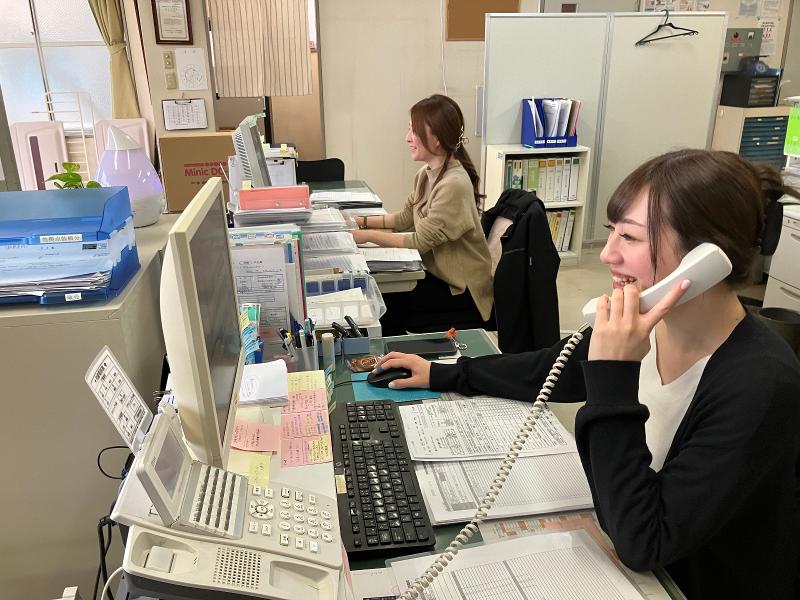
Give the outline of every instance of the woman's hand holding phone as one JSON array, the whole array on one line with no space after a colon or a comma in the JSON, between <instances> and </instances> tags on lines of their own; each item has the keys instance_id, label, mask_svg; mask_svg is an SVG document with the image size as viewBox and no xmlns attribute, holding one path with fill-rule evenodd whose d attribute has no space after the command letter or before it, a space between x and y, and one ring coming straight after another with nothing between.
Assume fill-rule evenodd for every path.
<instances>
[{"instance_id":1,"label":"woman's hand holding phone","mask_svg":"<svg viewBox=\"0 0 800 600\"><path fill-rule=\"evenodd\" d=\"M640 291L633 285L627 285L622 289L614 289L610 299L606 294L599 298L596 315L589 347L588 360L641 361L650 349L649 335L655 326L682 297L691 284L688 279L680 280L649 312L639 313Z\"/></svg>"},{"instance_id":2,"label":"woman's hand holding phone","mask_svg":"<svg viewBox=\"0 0 800 600\"><path fill-rule=\"evenodd\" d=\"M414 388L429 388L430 384L430 373L431 363L427 360L417 355L397 352L391 352L381 358L375 371L380 372L387 369L404 368L412 372L412 376L407 378L397 379L390 383L389 387L393 389Z\"/></svg>"}]
</instances>

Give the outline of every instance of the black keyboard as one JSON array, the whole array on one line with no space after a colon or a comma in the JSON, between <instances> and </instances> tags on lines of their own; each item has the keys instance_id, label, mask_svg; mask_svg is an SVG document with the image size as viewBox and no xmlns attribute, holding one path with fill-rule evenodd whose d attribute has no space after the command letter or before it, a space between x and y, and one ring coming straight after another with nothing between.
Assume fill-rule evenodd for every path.
<instances>
[{"instance_id":1,"label":"black keyboard","mask_svg":"<svg viewBox=\"0 0 800 600\"><path fill-rule=\"evenodd\" d=\"M349 555L364 553L388 555L412 554L435 546L435 538L409 455L397 406L391 400L365 402L350 402L337 406L330 417L341 538Z\"/></svg>"}]
</instances>

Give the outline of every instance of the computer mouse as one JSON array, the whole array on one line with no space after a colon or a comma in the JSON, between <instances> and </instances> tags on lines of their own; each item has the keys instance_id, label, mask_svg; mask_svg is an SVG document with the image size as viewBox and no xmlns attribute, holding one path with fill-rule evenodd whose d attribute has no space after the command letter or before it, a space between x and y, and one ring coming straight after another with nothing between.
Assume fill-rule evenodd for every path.
<instances>
[{"instance_id":1,"label":"computer mouse","mask_svg":"<svg viewBox=\"0 0 800 600\"><path fill-rule=\"evenodd\" d=\"M394 369L386 369L379 372L371 371L367 378L367 382L374 386L384 388L388 387L389 383L397 379L402 379L411 377L412 373L410 370L402 368L398 368Z\"/></svg>"}]
</instances>

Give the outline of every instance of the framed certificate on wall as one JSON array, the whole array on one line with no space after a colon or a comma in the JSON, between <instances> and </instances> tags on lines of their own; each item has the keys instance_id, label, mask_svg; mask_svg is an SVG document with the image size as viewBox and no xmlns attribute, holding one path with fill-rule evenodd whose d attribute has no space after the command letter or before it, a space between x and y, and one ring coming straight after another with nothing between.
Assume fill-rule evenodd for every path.
<instances>
[{"instance_id":1,"label":"framed certificate on wall","mask_svg":"<svg viewBox=\"0 0 800 600\"><path fill-rule=\"evenodd\" d=\"M192 36L189 0L151 0L152 4L156 43L161 44L178 45L183 44L192 45Z\"/></svg>"}]
</instances>

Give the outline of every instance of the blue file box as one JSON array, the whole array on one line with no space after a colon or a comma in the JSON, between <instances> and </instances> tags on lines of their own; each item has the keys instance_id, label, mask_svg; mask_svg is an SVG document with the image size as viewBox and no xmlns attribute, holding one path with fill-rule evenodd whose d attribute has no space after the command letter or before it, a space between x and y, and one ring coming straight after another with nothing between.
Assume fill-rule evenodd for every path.
<instances>
[{"instance_id":1,"label":"blue file box","mask_svg":"<svg viewBox=\"0 0 800 600\"><path fill-rule=\"evenodd\" d=\"M572 136L550 137L541 137L537 138L535 134L534 119L531 109L530 98L521 100L522 106L522 114L521 145L532 148L553 148L572 147L577 146L577 135ZM534 102L539 112L540 117L544 120L542 107L541 103L544 98L536 98Z\"/></svg>"},{"instance_id":2,"label":"blue file box","mask_svg":"<svg viewBox=\"0 0 800 600\"><path fill-rule=\"evenodd\" d=\"M47 292L41 296L31 295L8 296L0 297L0 304L21 303L59 304L65 302L79 292L81 298L77 302L105 300L115 297L133 277L140 267L132 223L132 213L127 187L111 187L68 190L49 190L0 193L0 245L31 245L52 244L56 250L59 244L90 244L94 242L109 240L115 232L130 240L121 249L119 260L113 266L109 284L104 288L93 290L63 290Z\"/></svg>"}]
</instances>

